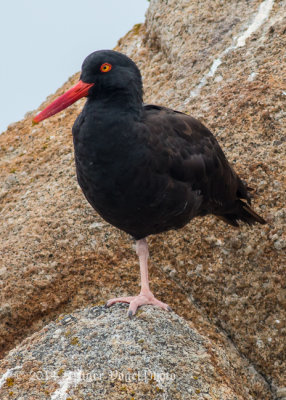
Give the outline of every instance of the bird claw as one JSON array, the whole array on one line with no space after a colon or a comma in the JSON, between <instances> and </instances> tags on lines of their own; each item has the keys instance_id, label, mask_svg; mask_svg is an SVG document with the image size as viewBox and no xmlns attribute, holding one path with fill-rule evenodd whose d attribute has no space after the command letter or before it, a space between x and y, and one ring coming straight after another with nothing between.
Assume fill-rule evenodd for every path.
<instances>
[{"instance_id":1,"label":"bird claw","mask_svg":"<svg viewBox=\"0 0 286 400\"><path fill-rule=\"evenodd\" d=\"M151 291L146 293L137 295L137 296L122 297L110 299L106 304L106 307L109 307L116 303L129 303L128 316L130 319L135 316L136 313L138 308L143 305L153 305L161 308L167 311L172 311L171 307L170 307L166 304L155 298Z\"/></svg>"}]
</instances>

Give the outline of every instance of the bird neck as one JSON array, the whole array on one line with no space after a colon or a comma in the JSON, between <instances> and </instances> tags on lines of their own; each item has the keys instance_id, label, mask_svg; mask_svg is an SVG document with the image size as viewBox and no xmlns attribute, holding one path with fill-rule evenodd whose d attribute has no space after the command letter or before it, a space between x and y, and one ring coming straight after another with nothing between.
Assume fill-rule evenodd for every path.
<instances>
[{"instance_id":1,"label":"bird neck","mask_svg":"<svg viewBox=\"0 0 286 400\"><path fill-rule=\"evenodd\" d=\"M74 136L80 139L93 141L96 136L96 140L93 146L100 148L106 148L117 147L117 145L120 149L123 143L125 148L132 144L134 137L133 127L134 123L140 120L142 111L143 109L142 104L135 104L129 101L124 101L114 98L110 98L109 102L106 96L104 99L94 98L88 98L88 99L81 114L83 118L84 123L81 129L77 133L75 129Z\"/></svg>"},{"instance_id":2,"label":"bird neck","mask_svg":"<svg viewBox=\"0 0 286 400\"><path fill-rule=\"evenodd\" d=\"M93 97L88 98L88 103L96 103L96 108L106 110L113 110L113 112L119 112L117 113L127 112L131 114L135 117L141 115L143 102L143 98L142 88L131 84L129 87L116 88L116 90L106 88L102 91L98 90Z\"/></svg>"}]
</instances>

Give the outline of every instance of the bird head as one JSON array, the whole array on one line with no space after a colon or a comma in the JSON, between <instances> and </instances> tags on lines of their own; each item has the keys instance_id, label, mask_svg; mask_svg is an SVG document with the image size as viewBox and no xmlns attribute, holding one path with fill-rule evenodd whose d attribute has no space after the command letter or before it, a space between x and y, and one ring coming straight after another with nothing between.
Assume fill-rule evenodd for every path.
<instances>
[{"instance_id":1,"label":"bird head","mask_svg":"<svg viewBox=\"0 0 286 400\"><path fill-rule=\"evenodd\" d=\"M50 104L33 119L33 123L36 124L45 119L61 111L83 97L93 98L101 100L110 101L115 100L125 102L127 98L131 99L135 103L142 104L142 82L140 72L135 63L128 57L121 53L110 50L102 50L91 53L84 61L82 65L82 69L80 79L78 83Z\"/></svg>"}]
</instances>

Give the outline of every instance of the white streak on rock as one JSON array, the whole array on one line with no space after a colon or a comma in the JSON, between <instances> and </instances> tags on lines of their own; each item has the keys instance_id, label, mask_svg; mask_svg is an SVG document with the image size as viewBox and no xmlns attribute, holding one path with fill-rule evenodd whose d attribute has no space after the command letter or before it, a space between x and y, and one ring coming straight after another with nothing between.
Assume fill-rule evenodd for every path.
<instances>
[{"instance_id":1,"label":"white streak on rock","mask_svg":"<svg viewBox=\"0 0 286 400\"><path fill-rule=\"evenodd\" d=\"M244 46L246 41L251 35L253 33L263 24L268 17L274 3L274 0L264 0L260 5L257 13L253 21L246 31L237 39L236 47L240 47Z\"/></svg>"},{"instance_id":2,"label":"white streak on rock","mask_svg":"<svg viewBox=\"0 0 286 400\"><path fill-rule=\"evenodd\" d=\"M66 371L63 376L61 380L58 383L60 387L52 394L51 399L52 400L66 400L67 396L67 391L70 387L75 386L81 381L81 376L82 372L83 371L80 370L76 371Z\"/></svg>"},{"instance_id":3,"label":"white streak on rock","mask_svg":"<svg viewBox=\"0 0 286 400\"><path fill-rule=\"evenodd\" d=\"M191 98L195 97L199 94L200 90L207 82L208 78L214 76L218 67L222 64L222 58L231 51L241 47L245 46L246 41L251 35L253 33L263 24L268 17L274 3L274 0L264 0L260 5L258 11L253 20L250 26L237 38L235 38L235 44L230 46L223 51L213 62L210 69L201 80L197 86L190 93ZM185 103L189 101L187 100Z\"/></svg>"},{"instance_id":4,"label":"white streak on rock","mask_svg":"<svg viewBox=\"0 0 286 400\"><path fill-rule=\"evenodd\" d=\"M247 81L252 82L255 78L257 75L257 73L256 72L252 72L249 76L247 80Z\"/></svg>"},{"instance_id":5,"label":"white streak on rock","mask_svg":"<svg viewBox=\"0 0 286 400\"><path fill-rule=\"evenodd\" d=\"M14 371L18 369L20 369L22 368L18 366L7 370L2 376L0 379L0 389L6 382L7 378L8 378L13 375Z\"/></svg>"}]
</instances>

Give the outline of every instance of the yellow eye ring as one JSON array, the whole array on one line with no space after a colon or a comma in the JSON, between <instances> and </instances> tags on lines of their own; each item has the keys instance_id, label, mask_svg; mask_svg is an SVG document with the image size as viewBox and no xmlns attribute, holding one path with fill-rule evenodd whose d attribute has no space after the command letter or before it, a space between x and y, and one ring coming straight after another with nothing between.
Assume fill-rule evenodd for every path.
<instances>
[{"instance_id":1,"label":"yellow eye ring","mask_svg":"<svg viewBox=\"0 0 286 400\"><path fill-rule=\"evenodd\" d=\"M105 63L101 65L100 70L100 71L104 73L108 72L112 69L112 65L108 63Z\"/></svg>"}]
</instances>

